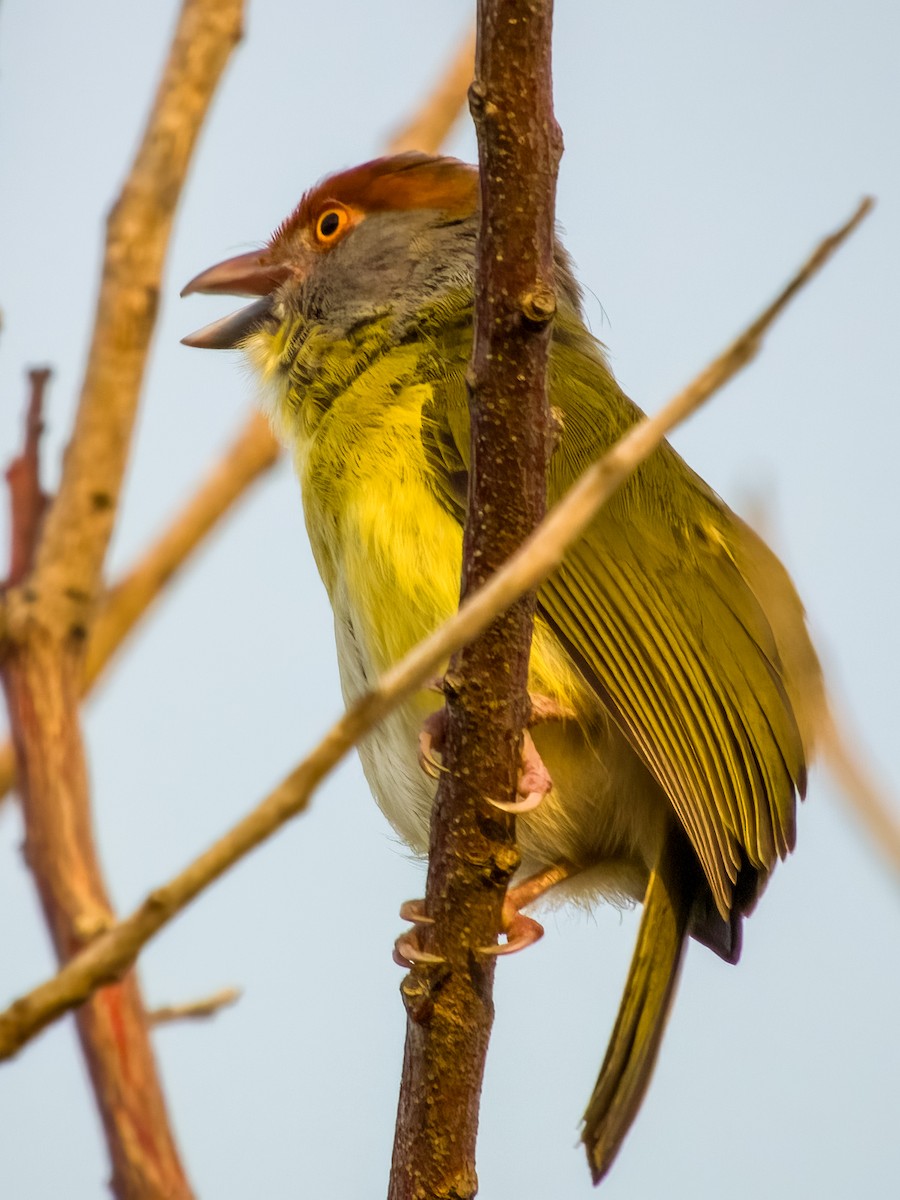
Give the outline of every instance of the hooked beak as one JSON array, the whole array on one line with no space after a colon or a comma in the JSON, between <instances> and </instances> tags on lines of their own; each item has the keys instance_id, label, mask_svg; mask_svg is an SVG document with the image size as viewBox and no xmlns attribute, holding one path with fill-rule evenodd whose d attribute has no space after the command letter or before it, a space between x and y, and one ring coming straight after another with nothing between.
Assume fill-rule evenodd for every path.
<instances>
[{"instance_id":1,"label":"hooked beak","mask_svg":"<svg viewBox=\"0 0 900 1200\"><path fill-rule=\"evenodd\" d=\"M181 297L196 293L259 297L255 302L184 337L181 343L193 347L217 349L234 348L258 328L271 311L274 293L291 275L287 264L274 262L269 259L270 250L261 251L254 251L228 259L198 274L182 290Z\"/></svg>"}]
</instances>

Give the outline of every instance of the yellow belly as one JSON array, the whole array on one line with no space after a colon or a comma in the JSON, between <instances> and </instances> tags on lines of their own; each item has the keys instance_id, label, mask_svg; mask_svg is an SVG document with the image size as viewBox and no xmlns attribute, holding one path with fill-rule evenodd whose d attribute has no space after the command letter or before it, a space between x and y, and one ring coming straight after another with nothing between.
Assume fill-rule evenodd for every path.
<instances>
[{"instance_id":1,"label":"yellow belly","mask_svg":"<svg viewBox=\"0 0 900 1200\"><path fill-rule=\"evenodd\" d=\"M379 414L385 419L366 432L364 457L345 446L330 445L320 426L316 439L300 446L296 456L311 543L333 607L339 667L345 699L351 702L383 672L457 609L463 531L428 488L420 439L418 409L407 406ZM580 885L612 895L641 895L646 868L656 851L665 806L658 789L546 625L536 621L530 668L530 690L579 715L576 720L552 721L534 730L534 738L554 781L553 791L536 812L520 820L518 833L525 872L564 858L596 869ZM417 764L417 741L423 718L441 704L438 692L425 690L390 715L359 747L362 764L376 800L401 838L418 854L425 854L435 786Z\"/></svg>"}]
</instances>

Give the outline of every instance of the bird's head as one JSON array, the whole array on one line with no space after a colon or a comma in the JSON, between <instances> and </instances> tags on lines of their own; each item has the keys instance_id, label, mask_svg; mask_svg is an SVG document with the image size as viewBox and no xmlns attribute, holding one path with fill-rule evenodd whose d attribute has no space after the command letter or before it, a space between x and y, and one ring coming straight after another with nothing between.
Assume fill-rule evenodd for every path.
<instances>
[{"instance_id":1,"label":"bird's head","mask_svg":"<svg viewBox=\"0 0 900 1200\"><path fill-rule=\"evenodd\" d=\"M336 336L373 317L388 316L400 337L427 305L449 292L472 289L479 214L478 168L452 158L409 153L375 160L328 177L311 189L263 248L224 261L200 273L186 285L181 294L208 293L255 297L255 302L183 339L186 345L204 348L248 348L259 361L266 356L260 343L274 339L299 322L321 325ZM580 311L580 293L566 252L558 242L555 254L560 305Z\"/></svg>"},{"instance_id":2,"label":"bird's head","mask_svg":"<svg viewBox=\"0 0 900 1200\"><path fill-rule=\"evenodd\" d=\"M181 294L208 293L255 297L255 302L183 339L186 345L207 348L233 348L243 344L257 333L273 332L298 319L324 324L337 332L375 315L393 313L401 325L428 301L450 287L471 286L478 213L478 170L453 158L411 153L377 160L328 177L311 189L263 248L221 262L193 278Z\"/></svg>"}]
</instances>

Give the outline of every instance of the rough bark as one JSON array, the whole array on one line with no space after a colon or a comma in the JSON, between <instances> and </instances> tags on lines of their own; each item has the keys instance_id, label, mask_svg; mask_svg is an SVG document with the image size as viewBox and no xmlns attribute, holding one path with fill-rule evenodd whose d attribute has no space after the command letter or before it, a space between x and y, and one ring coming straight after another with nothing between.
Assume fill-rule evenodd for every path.
<instances>
[{"instance_id":1,"label":"rough bark","mask_svg":"<svg viewBox=\"0 0 900 1200\"><path fill-rule=\"evenodd\" d=\"M459 1200L476 1194L475 1148L483 1073L493 1016L492 992L495 958L481 950L496 943L507 883L518 865L514 821L485 802L515 797L523 727L529 715L527 680L535 595L529 591L451 661L445 682L448 717L443 773L433 812L425 909L434 924L425 928L424 948L444 961L415 967L403 983L407 1030L390 1188L390 1200ZM476 590L519 546L544 516L549 428L546 383L551 318L555 311L553 256L554 199L561 138L553 116L550 48L552 21L551 0L482 0L478 7L476 74L469 99L479 138L482 221L479 235L474 352L469 374L472 450L461 591L463 599Z\"/></svg>"}]
</instances>

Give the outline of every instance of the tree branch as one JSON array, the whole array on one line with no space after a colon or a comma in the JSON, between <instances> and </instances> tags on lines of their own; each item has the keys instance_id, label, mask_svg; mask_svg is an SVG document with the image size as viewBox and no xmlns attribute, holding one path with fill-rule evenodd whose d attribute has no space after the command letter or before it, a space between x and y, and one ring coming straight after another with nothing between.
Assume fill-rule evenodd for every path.
<instances>
[{"instance_id":1,"label":"tree branch","mask_svg":"<svg viewBox=\"0 0 900 1200\"><path fill-rule=\"evenodd\" d=\"M825 763L839 786L847 804L851 807L868 832L877 849L896 874L900 875L900 815L888 800L852 736L848 734L846 720L838 720L832 706L826 714L820 732L819 750Z\"/></svg>"},{"instance_id":2,"label":"tree branch","mask_svg":"<svg viewBox=\"0 0 900 1200\"><path fill-rule=\"evenodd\" d=\"M39 469L39 446L44 427L43 422L44 393L53 372L48 368L36 368L28 372L30 389L25 426L25 435L22 453L11 462L6 472L10 501L12 535L11 540L10 565L7 587L21 582L31 568L39 530L47 499L40 486Z\"/></svg>"},{"instance_id":3,"label":"tree branch","mask_svg":"<svg viewBox=\"0 0 900 1200\"><path fill-rule=\"evenodd\" d=\"M374 688L345 713L310 754L257 807L167 884L153 891L132 915L99 935L55 975L0 1013L0 1059L11 1057L49 1023L84 1001L100 986L115 981L132 965L143 946L210 884L305 808L319 783L368 732L396 706L426 684L452 655L485 630L497 615L548 577L600 508L630 474L676 426L747 365L788 300L809 281L870 210L873 201L865 199L849 222L823 241L766 311L686 388L657 413L640 421L601 459L591 465L514 556L476 592L465 599L458 612L381 677Z\"/></svg>"},{"instance_id":4,"label":"tree branch","mask_svg":"<svg viewBox=\"0 0 900 1200\"><path fill-rule=\"evenodd\" d=\"M88 692L115 652L187 559L258 477L276 462L281 450L263 418L253 410L224 456L180 513L147 552L140 562L100 600L89 636L86 658L84 692ZM473 72L473 35L467 34L440 79L419 110L386 147L387 154L413 149L436 153L460 113ZM0 800L9 792L15 782L15 758L11 742L0 743Z\"/></svg>"},{"instance_id":5,"label":"tree branch","mask_svg":"<svg viewBox=\"0 0 900 1200\"><path fill-rule=\"evenodd\" d=\"M58 636L87 627L114 518L158 304L162 269L175 211L197 137L218 79L242 31L242 4L240 0L184 0L168 63L141 144L121 193L109 215L101 286L87 367L72 441L66 456L59 493L48 514L36 562L34 585L43 594L44 621L53 622Z\"/></svg>"},{"instance_id":6,"label":"tree branch","mask_svg":"<svg viewBox=\"0 0 900 1200\"><path fill-rule=\"evenodd\" d=\"M900 878L900 813L894 800L867 761L863 746L852 730L846 712L841 713L832 696L826 696L816 736L816 753L831 774L842 799L860 823L886 865ZM747 496L742 506L753 529L771 542L772 513L761 494Z\"/></svg>"},{"instance_id":7,"label":"tree branch","mask_svg":"<svg viewBox=\"0 0 900 1200\"><path fill-rule=\"evenodd\" d=\"M199 129L224 65L241 32L241 0L185 0L157 96L134 164L109 219L103 274L89 358L72 441L66 456L59 493L46 514L31 573L6 595L2 670L19 770L26 834L25 849L58 957L64 963L114 920L94 846L86 762L78 718L84 649L121 485L155 315L164 255L178 198ZM148 1200L162 1196L185 1200L192 1195L169 1128L136 979L130 975L80 1008L76 1019L112 1161L112 1188L120 1200Z\"/></svg>"},{"instance_id":8,"label":"tree branch","mask_svg":"<svg viewBox=\"0 0 900 1200\"><path fill-rule=\"evenodd\" d=\"M148 1020L153 1027L187 1020L207 1019L217 1015L222 1009L236 1004L242 996L241 989L234 987L225 987L205 998L179 1004L163 1006L148 1012Z\"/></svg>"},{"instance_id":9,"label":"tree branch","mask_svg":"<svg viewBox=\"0 0 900 1200\"><path fill-rule=\"evenodd\" d=\"M535 597L529 590L451 661L445 684L448 718L444 766L432 814L425 910L434 923L425 927L424 948L442 962L415 965L401 988L407 1012L407 1030L389 1194L390 1200L461 1200L476 1193L475 1149L483 1075L493 1016L494 957L478 951L496 942L507 883L519 864L514 819L486 806L485 797L508 800L515 798L523 728L531 711L527 686ZM563 141L553 115L551 68L552 0L479 0L475 80L469 95L479 141L481 212L476 279L474 349L469 372L472 460L463 550L462 597L471 594L519 547L545 514L549 430L546 384L551 320L555 311L554 242L555 189Z\"/></svg>"}]
</instances>

